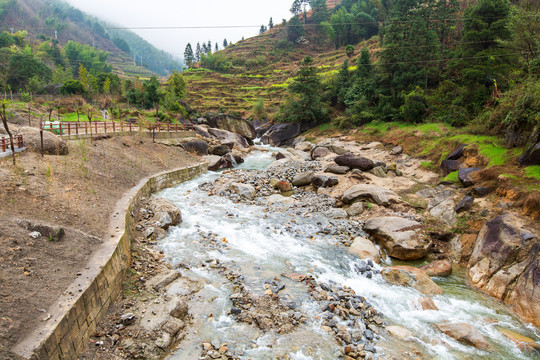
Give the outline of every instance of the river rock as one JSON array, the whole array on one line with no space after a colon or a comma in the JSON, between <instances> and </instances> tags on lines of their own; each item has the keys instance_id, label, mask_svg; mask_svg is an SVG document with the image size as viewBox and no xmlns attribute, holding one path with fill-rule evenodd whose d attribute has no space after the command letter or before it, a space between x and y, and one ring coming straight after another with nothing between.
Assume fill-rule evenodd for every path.
<instances>
[{"instance_id":1,"label":"river rock","mask_svg":"<svg viewBox=\"0 0 540 360\"><path fill-rule=\"evenodd\" d=\"M332 144L328 144L324 146L333 153L337 154L338 155L342 155L348 152L346 149L339 145L330 143Z\"/></svg>"},{"instance_id":2,"label":"river rock","mask_svg":"<svg viewBox=\"0 0 540 360\"><path fill-rule=\"evenodd\" d=\"M199 156L204 156L208 154L208 144L204 141L197 138L187 138L183 139L180 139L180 140L177 144L183 148L186 151L190 153L195 154Z\"/></svg>"},{"instance_id":3,"label":"river rock","mask_svg":"<svg viewBox=\"0 0 540 360\"><path fill-rule=\"evenodd\" d=\"M452 261L448 259L443 259L445 260L440 260L434 261L426 265L420 268L429 276L442 277L448 276L452 274Z\"/></svg>"},{"instance_id":4,"label":"river rock","mask_svg":"<svg viewBox=\"0 0 540 360\"><path fill-rule=\"evenodd\" d=\"M171 226L175 226L181 223L182 219L181 212L179 208L175 204L170 201L166 199L160 198L150 200L149 207L154 214L153 220L157 221L157 225L165 230L167 230Z\"/></svg>"},{"instance_id":5,"label":"river rock","mask_svg":"<svg viewBox=\"0 0 540 360\"><path fill-rule=\"evenodd\" d=\"M528 337L511 330L503 328L497 329L505 336L509 339L516 344L521 351L529 351L533 350L540 351L540 344L538 344L532 339Z\"/></svg>"},{"instance_id":6,"label":"river rock","mask_svg":"<svg viewBox=\"0 0 540 360\"><path fill-rule=\"evenodd\" d=\"M386 327L386 331L392 335L402 340L409 341L412 336L413 336L412 332L405 328L400 326L395 325L391 325Z\"/></svg>"},{"instance_id":7,"label":"river rock","mask_svg":"<svg viewBox=\"0 0 540 360\"><path fill-rule=\"evenodd\" d=\"M297 144L296 143L295 149L300 151L307 152L311 152L311 151L314 147L315 146L311 143L306 141L304 141Z\"/></svg>"},{"instance_id":8,"label":"river rock","mask_svg":"<svg viewBox=\"0 0 540 360\"><path fill-rule=\"evenodd\" d=\"M224 145L220 145L212 147L208 151L208 153L213 155L222 156L230 152L231 150L232 149L228 146Z\"/></svg>"},{"instance_id":9,"label":"river rock","mask_svg":"<svg viewBox=\"0 0 540 360\"><path fill-rule=\"evenodd\" d=\"M458 177L460 181L464 187L468 187L474 185L476 181L473 179L471 175L483 169L479 168L473 167L471 168L463 168L459 169L458 173Z\"/></svg>"},{"instance_id":10,"label":"river rock","mask_svg":"<svg viewBox=\"0 0 540 360\"><path fill-rule=\"evenodd\" d=\"M362 146L362 150L371 150L376 148L382 146L382 143L378 142L372 142L367 144L366 144Z\"/></svg>"},{"instance_id":11,"label":"river rock","mask_svg":"<svg viewBox=\"0 0 540 360\"><path fill-rule=\"evenodd\" d=\"M328 166L325 171L330 173L339 174L346 174L350 169L350 168L346 166L341 166L336 164L332 164Z\"/></svg>"},{"instance_id":12,"label":"river rock","mask_svg":"<svg viewBox=\"0 0 540 360\"><path fill-rule=\"evenodd\" d=\"M469 211L472 207L474 200L475 199L471 196L467 195L459 202L455 209L456 214L457 213L460 213L465 211Z\"/></svg>"},{"instance_id":13,"label":"river rock","mask_svg":"<svg viewBox=\"0 0 540 360\"><path fill-rule=\"evenodd\" d=\"M443 323L441 324L436 324L436 327L442 332L448 336L466 345L470 345L482 350L487 350L491 347L484 337L477 329L466 323Z\"/></svg>"},{"instance_id":14,"label":"river rock","mask_svg":"<svg viewBox=\"0 0 540 360\"><path fill-rule=\"evenodd\" d=\"M439 204L431 209L430 213L432 216L441 220L446 224L450 226L455 225L457 221L454 202L450 199L448 199Z\"/></svg>"},{"instance_id":15,"label":"river rock","mask_svg":"<svg viewBox=\"0 0 540 360\"><path fill-rule=\"evenodd\" d=\"M378 177L384 178L386 177L386 173L385 169L381 166L376 166L371 170L369 171L373 174Z\"/></svg>"},{"instance_id":16,"label":"river rock","mask_svg":"<svg viewBox=\"0 0 540 360\"><path fill-rule=\"evenodd\" d=\"M429 310L433 310L437 311L439 310L431 298L427 297L423 297L418 300L418 303L422 309L423 310L425 311Z\"/></svg>"},{"instance_id":17,"label":"river rock","mask_svg":"<svg viewBox=\"0 0 540 360\"><path fill-rule=\"evenodd\" d=\"M250 200L254 198L256 195L256 190L252 185L239 183L232 183L230 187L231 190L242 197L243 197Z\"/></svg>"},{"instance_id":18,"label":"river rock","mask_svg":"<svg viewBox=\"0 0 540 360\"><path fill-rule=\"evenodd\" d=\"M311 153L311 157L314 161L315 160L319 158L323 158L333 153L328 149L325 147L318 146L313 149Z\"/></svg>"},{"instance_id":19,"label":"river rock","mask_svg":"<svg viewBox=\"0 0 540 360\"><path fill-rule=\"evenodd\" d=\"M212 171L216 171L221 169L232 168L234 167L238 164L231 153L227 153L214 163L208 166L208 170Z\"/></svg>"},{"instance_id":20,"label":"river rock","mask_svg":"<svg viewBox=\"0 0 540 360\"><path fill-rule=\"evenodd\" d=\"M342 197L342 201L347 204L353 203L357 200L362 199L371 200L377 204L386 206L390 205L390 202L399 202L399 196L392 191L375 185L369 184L358 184L354 185L345 191Z\"/></svg>"},{"instance_id":21,"label":"river rock","mask_svg":"<svg viewBox=\"0 0 540 360\"><path fill-rule=\"evenodd\" d=\"M376 247L370 240L363 237L356 237L353 242L349 248L348 251L362 259L371 260L376 263L380 263L381 260L378 249Z\"/></svg>"},{"instance_id":22,"label":"river rock","mask_svg":"<svg viewBox=\"0 0 540 360\"><path fill-rule=\"evenodd\" d=\"M280 194L274 194L267 197L266 200L268 204L278 204L291 205L295 203L296 201L295 199L291 197L287 197Z\"/></svg>"},{"instance_id":23,"label":"river rock","mask_svg":"<svg viewBox=\"0 0 540 360\"><path fill-rule=\"evenodd\" d=\"M224 130L238 134L247 139L252 140L255 138L256 134L254 127L249 121L238 117L226 114L207 114L205 117L210 127Z\"/></svg>"},{"instance_id":24,"label":"river rock","mask_svg":"<svg viewBox=\"0 0 540 360\"><path fill-rule=\"evenodd\" d=\"M457 160L463 157L466 144L460 144L458 148L455 150L449 155L448 155L446 159L451 160Z\"/></svg>"},{"instance_id":25,"label":"river rock","mask_svg":"<svg viewBox=\"0 0 540 360\"><path fill-rule=\"evenodd\" d=\"M61 137L56 135L49 131L43 131L43 150L45 154L54 155L67 155L69 151L66 143ZM41 152L41 141L40 130L36 128L30 127L22 127L18 129L18 134L23 135L24 143L27 148L31 151L39 153Z\"/></svg>"},{"instance_id":26,"label":"river rock","mask_svg":"<svg viewBox=\"0 0 540 360\"><path fill-rule=\"evenodd\" d=\"M368 220L364 226L364 230L376 238L376 240L382 244L387 251L389 256L402 260L416 260L424 257L427 253L431 246L431 241L421 234L422 225L415 221L399 217L381 217Z\"/></svg>"},{"instance_id":27,"label":"river rock","mask_svg":"<svg viewBox=\"0 0 540 360\"><path fill-rule=\"evenodd\" d=\"M310 185L312 181L314 176L314 172L310 171L306 172L304 172L296 174L293 179L292 182L293 185L298 187Z\"/></svg>"},{"instance_id":28,"label":"river rock","mask_svg":"<svg viewBox=\"0 0 540 360\"><path fill-rule=\"evenodd\" d=\"M364 207L362 202L356 202L353 204L346 210L348 215L352 217L360 215L364 210Z\"/></svg>"},{"instance_id":29,"label":"river rock","mask_svg":"<svg viewBox=\"0 0 540 360\"><path fill-rule=\"evenodd\" d=\"M443 176L446 176L451 173L458 170L460 166L460 162L456 160L452 160L446 159L441 162L441 169L443 173Z\"/></svg>"},{"instance_id":30,"label":"river rock","mask_svg":"<svg viewBox=\"0 0 540 360\"><path fill-rule=\"evenodd\" d=\"M540 291L536 291L540 283L540 265L539 260L540 242L537 234L528 229L526 220L514 214L506 212L500 215L485 224L478 235L474 249L468 263L468 276L472 285L509 305L516 313L526 321L532 323L536 326L540 326Z\"/></svg>"},{"instance_id":31,"label":"river rock","mask_svg":"<svg viewBox=\"0 0 540 360\"><path fill-rule=\"evenodd\" d=\"M352 154L353 153L345 153L347 154L340 155L333 160L340 166L346 166L352 169L358 169L362 171L367 171L371 170L374 166L374 162L371 160L364 157L360 157Z\"/></svg>"},{"instance_id":32,"label":"river rock","mask_svg":"<svg viewBox=\"0 0 540 360\"><path fill-rule=\"evenodd\" d=\"M308 129L304 127L299 123L281 123L273 125L261 138L261 140L264 144L268 144L276 146L280 146L286 143L292 139L300 135L303 131Z\"/></svg>"},{"instance_id":33,"label":"river rock","mask_svg":"<svg viewBox=\"0 0 540 360\"><path fill-rule=\"evenodd\" d=\"M403 150L402 146L398 145L396 146L395 146L391 149L390 154L395 156L396 155L400 155L403 151Z\"/></svg>"},{"instance_id":34,"label":"river rock","mask_svg":"<svg viewBox=\"0 0 540 360\"><path fill-rule=\"evenodd\" d=\"M420 269L409 266L392 266L383 269L381 273L384 280L395 285L412 287L421 293L427 295L439 295L443 293L442 289L424 272Z\"/></svg>"},{"instance_id":35,"label":"river rock","mask_svg":"<svg viewBox=\"0 0 540 360\"><path fill-rule=\"evenodd\" d=\"M314 175L312 179L312 183L315 188L322 188L331 187L337 185L339 181L338 181L337 177L329 176L318 174Z\"/></svg>"},{"instance_id":36,"label":"river rock","mask_svg":"<svg viewBox=\"0 0 540 360\"><path fill-rule=\"evenodd\" d=\"M209 128L208 131L210 134L214 136L222 142L227 142L234 143L234 145L238 147L245 148L249 147L248 141L242 136L236 133L224 130L212 128Z\"/></svg>"},{"instance_id":37,"label":"river rock","mask_svg":"<svg viewBox=\"0 0 540 360\"><path fill-rule=\"evenodd\" d=\"M345 210L338 208L331 208L324 213L327 218L332 219L343 219L347 218L347 213Z\"/></svg>"},{"instance_id":38,"label":"river rock","mask_svg":"<svg viewBox=\"0 0 540 360\"><path fill-rule=\"evenodd\" d=\"M288 192L292 191L292 186L290 182L286 181L277 181L273 186L281 192Z\"/></svg>"}]
</instances>

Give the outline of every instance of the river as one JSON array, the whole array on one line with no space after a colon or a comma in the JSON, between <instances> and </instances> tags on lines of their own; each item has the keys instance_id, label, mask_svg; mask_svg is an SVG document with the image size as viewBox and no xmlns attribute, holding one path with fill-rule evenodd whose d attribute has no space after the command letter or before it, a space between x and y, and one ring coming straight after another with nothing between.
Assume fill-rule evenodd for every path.
<instances>
[{"instance_id":1,"label":"river","mask_svg":"<svg viewBox=\"0 0 540 360\"><path fill-rule=\"evenodd\" d=\"M436 283L444 290L444 294L431 297L439 310L420 311L415 304L421 294L410 288L388 285L375 271L370 279L354 270L360 260L336 242L332 235L319 231L330 223L322 214L314 213L299 215L294 208L277 210L264 205L249 205L219 196L209 196L207 192L199 189L199 184L215 180L221 174L209 172L196 179L157 194L174 202L182 210L183 222L172 230L158 245L173 266L181 266L183 275L204 283L204 287L196 294L190 305L193 324L180 348L168 358L177 360L198 359L201 353L201 342L206 341L216 344L226 343L240 359L339 359L340 349L333 336L321 329L321 307L309 294L304 284L279 276L284 273L310 274L317 282L349 287L368 301L389 323L405 327L414 334L412 342L406 343L383 334L377 344L375 357L402 354L412 349L418 351L415 356L428 359L530 359L536 355L522 351L500 332L500 328L512 330L530 337L538 342L540 335L536 328L522 323L503 305L467 286L464 273L457 272L447 278L435 278ZM228 297L234 292L232 283L222 274L224 266L241 275L246 287L256 295L265 296L265 284L277 279L286 286L279 294L281 300L289 304L291 309L304 315L307 321L288 333L264 332L251 325L237 322L230 312L232 304ZM476 327L491 344L492 349L489 353L459 343L435 329L433 325L444 321L468 323ZM248 169L264 169L273 160L271 147L250 154L239 168ZM392 265L391 259L381 265Z\"/></svg>"}]
</instances>

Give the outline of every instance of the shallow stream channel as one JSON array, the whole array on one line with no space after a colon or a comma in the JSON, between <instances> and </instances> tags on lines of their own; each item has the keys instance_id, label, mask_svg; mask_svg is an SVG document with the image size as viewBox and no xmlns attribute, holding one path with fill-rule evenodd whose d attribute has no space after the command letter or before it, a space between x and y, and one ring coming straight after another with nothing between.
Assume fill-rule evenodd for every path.
<instances>
[{"instance_id":1,"label":"shallow stream channel","mask_svg":"<svg viewBox=\"0 0 540 360\"><path fill-rule=\"evenodd\" d=\"M190 303L190 313L194 320L180 348L168 357L177 360L200 359L202 343L211 343L216 350L226 342L230 354L240 359L344 359L346 354L353 355L346 358L415 359L523 359L540 358L537 354L519 348L500 331L506 329L528 336L538 342L540 335L537 329L518 320L505 306L467 286L465 273L456 272L448 278L433 278L445 293L431 297L438 310L423 310L416 304L423 295L411 288L390 285L381 278L379 265L365 261L350 253L336 238L338 232L352 231L354 236L362 235L361 224L347 219L331 219L318 210L315 200L303 208L285 203L269 204L257 198L250 204L204 190L203 184L213 182L224 174L217 172L209 172L196 179L155 195L171 200L181 209L183 222L172 230L158 245L172 266L180 269L183 276L202 284ZM489 341L489 349L485 351L461 343L443 334L434 325L444 322L470 323ZM264 170L273 160L274 148L262 148L251 153L237 169ZM389 334L384 328L393 325L403 327L412 333L404 340ZM381 266L398 265L388 258Z\"/></svg>"}]
</instances>

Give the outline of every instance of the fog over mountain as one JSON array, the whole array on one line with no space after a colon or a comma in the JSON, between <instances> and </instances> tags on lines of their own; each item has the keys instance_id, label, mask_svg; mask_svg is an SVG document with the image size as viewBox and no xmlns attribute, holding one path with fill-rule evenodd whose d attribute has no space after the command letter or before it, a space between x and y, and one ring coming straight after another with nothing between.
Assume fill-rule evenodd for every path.
<instances>
[{"instance_id":1,"label":"fog over mountain","mask_svg":"<svg viewBox=\"0 0 540 360\"><path fill-rule=\"evenodd\" d=\"M190 41L194 47L197 42L212 40L213 47L216 41L221 48L224 39L235 42L240 40L243 36L247 38L258 34L261 25L267 25L271 16L276 24L281 22L283 18L290 18L290 7L293 0L274 0L270 1L252 0L198 0L194 1L174 0L65 0L70 4L82 10L114 24L124 27L131 28L138 34L159 48L171 53L178 57L182 57L186 44ZM144 27L199 27L213 26L252 26L239 28L193 29L136 29Z\"/></svg>"}]
</instances>

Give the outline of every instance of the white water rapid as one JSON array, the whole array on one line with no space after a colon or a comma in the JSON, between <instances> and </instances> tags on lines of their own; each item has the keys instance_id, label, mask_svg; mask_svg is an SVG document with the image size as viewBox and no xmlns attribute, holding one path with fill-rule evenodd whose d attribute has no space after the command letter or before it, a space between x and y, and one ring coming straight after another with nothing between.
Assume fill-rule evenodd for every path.
<instances>
[{"instance_id":1,"label":"white water rapid","mask_svg":"<svg viewBox=\"0 0 540 360\"><path fill-rule=\"evenodd\" d=\"M206 341L218 344L227 343L233 353L243 359L272 359L287 356L291 359L339 359L340 349L333 336L321 329L321 309L318 302L308 295L306 285L282 277L281 273L311 274L317 282L349 287L369 302L387 322L407 328L415 335L413 341L406 346L383 333L376 347L375 357L398 356L414 347L421 352L416 356L424 359L530 359L536 355L521 350L500 332L500 328L509 329L533 338L537 343L540 336L538 330L521 322L499 303L468 287L462 274L455 274L447 278L435 279L445 294L431 297L440 311L416 309L415 303L422 295L415 290L387 284L376 274L368 278L357 273L354 266L360 259L350 254L329 235L319 232L328 220L318 213L299 216L293 211L274 211L267 206L236 203L225 197L213 196L198 188L199 184L216 179L221 174L210 172L194 180L164 191L157 195L171 200L182 210L183 222L171 230L159 246L173 266L180 266L182 275L205 283L190 305L193 324L180 348L168 358L178 360L198 359L201 353L201 342ZM215 260L242 275L246 285L254 294L264 296L264 284L278 277L285 287L278 295L295 311L306 315L307 321L288 334L265 333L253 326L238 322L229 314L232 304L228 297L233 293L231 282L214 266ZM435 329L433 325L444 321L468 323L476 327L490 343L493 350L486 352L459 343ZM270 148L250 154L239 168L248 169L264 169L273 160Z\"/></svg>"}]
</instances>

